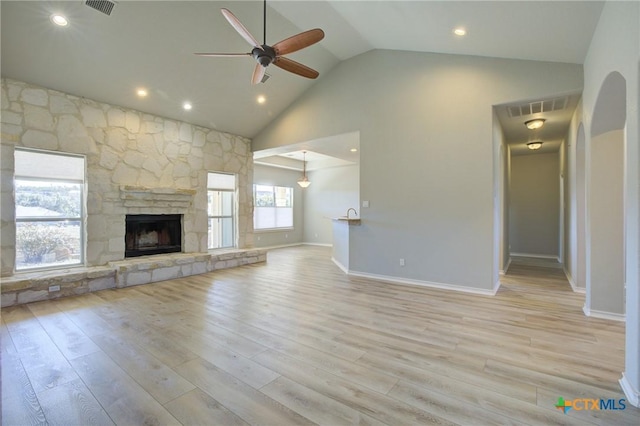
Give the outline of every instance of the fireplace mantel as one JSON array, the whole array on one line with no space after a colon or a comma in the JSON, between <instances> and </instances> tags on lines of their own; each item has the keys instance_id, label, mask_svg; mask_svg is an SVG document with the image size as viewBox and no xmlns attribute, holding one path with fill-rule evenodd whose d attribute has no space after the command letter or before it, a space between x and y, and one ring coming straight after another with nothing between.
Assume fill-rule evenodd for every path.
<instances>
[{"instance_id":1,"label":"fireplace mantel","mask_svg":"<svg viewBox=\"0 0 640 426\"><path fill-rule=\"evenodd\" d=\"M154 187L154 188L140 186L122 185L120 188L120 197L123 201L124 207L156 207L165 206L169 203L172 207L185 208L190 206L197 191L192 189Z\"/></svg>"}]
</instances>

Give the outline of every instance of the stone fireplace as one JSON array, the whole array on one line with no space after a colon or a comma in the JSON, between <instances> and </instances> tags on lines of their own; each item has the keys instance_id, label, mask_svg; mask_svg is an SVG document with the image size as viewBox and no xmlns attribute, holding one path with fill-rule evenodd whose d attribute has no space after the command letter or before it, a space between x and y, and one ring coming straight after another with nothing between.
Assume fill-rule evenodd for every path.
<instances>
[{"instance_id":1,"label":"stone fireplace","mask_svg":"<svg viewBox=\"0 0 640 426\"><path fill-rule=\"evenodd\" d=\"M135 257L149 255L182 252L182 215L175 214L167 215L162 215L136 214L134 215L126 215L125 246L125 258Z\"/></svg>"},{"instance_id":2,"label":"stone fireplace","mask_svg":"<svg viewBox=\"0 0 640 426\"><path fill-rule=\"evenodd\" d=\"M86 238L84 246L86 267L100 267L124 260L131 261L142 258L130 258L131 236L127 242L125 224L127 215L179 215L181 219L179 243L162 244L182 254L199 254L208 252L207 187L207 173L213 171L236 174L238 184L238 249L247 249L253 246L252 223L252 200L253 160L248 139L219 131L83 98L13 80L2 78L0 95L3 121L0 166L3 176L12 177L14 170L14 147L22 147L82 155L86 156ZM2 197L0 260L2 277L14 276L16 255L15 244L15 211L13 203L13 180L2 178L0 188ZM153 238L165 238L152 229L138 246L150 254Z\"/></svg>"}]
</instances>

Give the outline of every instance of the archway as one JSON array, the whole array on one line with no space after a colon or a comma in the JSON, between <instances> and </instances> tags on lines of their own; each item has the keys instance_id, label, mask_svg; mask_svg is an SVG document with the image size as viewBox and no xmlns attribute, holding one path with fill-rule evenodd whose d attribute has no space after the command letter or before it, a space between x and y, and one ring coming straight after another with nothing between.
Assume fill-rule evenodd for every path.
<instances>
[{"instance_id":1,"label":"archway","mask_svg":"<svg viewBox=\"0 0 640 426\"><path fill-rule=\"evenodd\" d=\"M604 81L598 96L592 117L589 146L587 150L587 202L586 287L585 314L624 320L624 261L624 186L626 99L626 82L623 76L617 72L612 72Z\"/></svg>"}]
</instances>

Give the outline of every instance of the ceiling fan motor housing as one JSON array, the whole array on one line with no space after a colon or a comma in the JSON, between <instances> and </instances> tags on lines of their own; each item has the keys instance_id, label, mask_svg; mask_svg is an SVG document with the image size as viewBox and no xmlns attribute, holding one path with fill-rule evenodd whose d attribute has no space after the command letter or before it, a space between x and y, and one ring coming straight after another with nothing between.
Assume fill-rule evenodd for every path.
<instances>
[{"instance_id":1,"label":"ceiling fan motor housing","mask_svg":"<svg viewBox=\"0 0 640 426\"><path fill-rule=\"evenodd\" d=\"M251 53L253 57L257 60L258 63L264 67L266 67L272 63L276 57L276 53L274 49L270 46L266 45L262 45L262 48L254 47Z\"/></svg>"}]
</instances>

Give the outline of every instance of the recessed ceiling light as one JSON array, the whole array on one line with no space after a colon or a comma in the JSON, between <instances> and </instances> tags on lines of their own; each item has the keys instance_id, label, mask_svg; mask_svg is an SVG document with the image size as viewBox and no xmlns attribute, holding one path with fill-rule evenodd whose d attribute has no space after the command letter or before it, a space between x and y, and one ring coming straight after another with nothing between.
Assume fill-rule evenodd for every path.
<instances>
[{"instance_id":1,"label":"recessed ceiling light","mask_svg":"<svg viewBox=\"0 0 640 426\"><path fill-rule=\"evenodd\" d=\"M466 35L466 30L464 28L460 27L453 30L454 34L458 36L462 36Z\"/></svg>"},{"instance_id":2,"label":"recessed ceiling light","mask_svg":"<svg viewBox=\"0 0 640 426\"><path fill-rule=\"evenodd\" d=\"M143 88L140 88L136 90L136 94L140 97L146 97L148 94L147 90Z\"/></svg>"},{"instance_id":3,"label":"recessed ceiling light","mask_svg":"<svg viewBox=\"0 0 640 426\"><path fill-rule=\"evenodd\" d=\"M266 97L263 95L259 95L257 98L257 102L260 104L264 104L266 101Z\"/></svg>"},{"instance_id":4,"label":"recessed ceiling light","mask_svg":"<svg viewBox=\"0 0 640 426\"><path fill-rule=\"evenodd\" d=\"M356 152L359 150L356 148L351 148L350 151L352 152Z\"/></svg>"},{"instance_id":5,"label":"recessed ceiling light","mask_svg":"<svg viewBox=\"0 0 640 426\"><path fill-rule=\"evenodd\" d=\"M67 26L69 23L66 17L60 14L53 14L50 16L50 20L55 24L59 26Z\"/></svg>"},{"instance_id":6,"label":"recessed ceiling light","mask_svg":"<svg viewBox=\"0 0 640 426\"><path fill-rule=\"evenodd\" d=\"M183 105L183 109L188 111L192 109L192 104L189 102L185 102Z\"/></svg>"}]
</instances>

